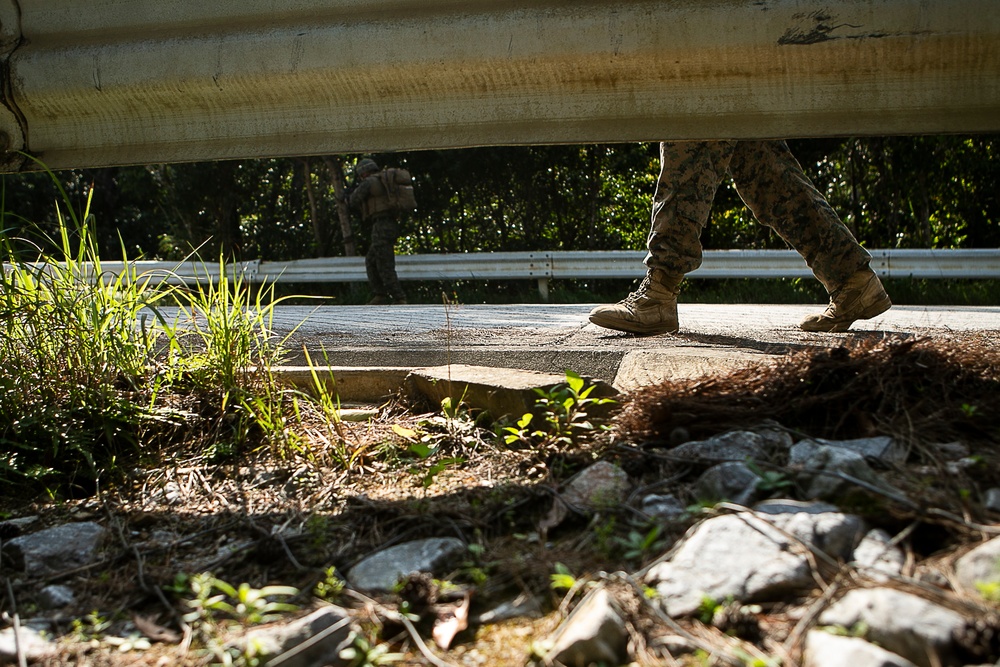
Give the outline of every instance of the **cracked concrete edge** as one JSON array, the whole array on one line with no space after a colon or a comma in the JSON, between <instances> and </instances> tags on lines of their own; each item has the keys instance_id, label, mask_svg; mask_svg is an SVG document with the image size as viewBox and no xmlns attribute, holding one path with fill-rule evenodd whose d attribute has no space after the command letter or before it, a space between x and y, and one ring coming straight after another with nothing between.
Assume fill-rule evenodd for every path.
<instances>
[{"instance_id":1,"label":"cracked concrete edge","mask_svg":"<svg viewBox=\"0 0 1000 667\"><path fill-rule=\"evenodd\" d=\"M688 379L735 370L753 365L770 363L779 357L773 354L755 351L736 349L722 349L703 347L677 347L667 350L639 350L627 352L620 363L612 385L621 392L628 392L669 380Z\"/></svg>"},{"instance_id":2,"label":"cracked concrete edge","mask_svg":"<svg viewBox=\"0 0 1000 667\"><path fill-rule=\"evenodd\" d=\"M529 369L454 363L434 366L409 365L393 366L284 366L273 370L276 377L296 387L307 388L314 384L313 373L343 402L379 403L406 392L416 392L437 404L448 393L456 400L463 398L460 392L444 392L442 383L455 382L466 392L473 386L483 409L492 404L495 411L502 400L493 396L502 390L516 396L504 404L507 411L532 405L524 395L535 387L546 388L562 382L566 375L562 364L549 363L547 367ZM772 354L744 350L697 347L680 347L662 351L640 350L623 353L619 364L611 364L609 358L600 359L599 373L587 372L587 368L570 368L590 381L600 383L607 387L599 392L603 395L636 390L668 380L685 379L738 369L749 365L769 363L778 357Z\"/></svg>"}]
</instances>

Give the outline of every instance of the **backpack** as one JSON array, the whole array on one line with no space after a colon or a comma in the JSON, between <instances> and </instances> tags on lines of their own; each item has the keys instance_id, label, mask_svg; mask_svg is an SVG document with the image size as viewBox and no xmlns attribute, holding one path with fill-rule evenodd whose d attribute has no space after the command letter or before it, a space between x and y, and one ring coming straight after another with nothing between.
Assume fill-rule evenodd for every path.
<instances>
[{"instance_id":1,"label":"backpack","mask_svg":"<svg viewBox=\"0 0 1000 667\"><path fill-rule=\"evenodd\" d=\"M415 199L411 175L408 170L400 168L387 168L380 172L378 176L385 190L390 210L397 211L403 213L411 212L417 210L417 203Z\"/></svg>"}]
</instances>

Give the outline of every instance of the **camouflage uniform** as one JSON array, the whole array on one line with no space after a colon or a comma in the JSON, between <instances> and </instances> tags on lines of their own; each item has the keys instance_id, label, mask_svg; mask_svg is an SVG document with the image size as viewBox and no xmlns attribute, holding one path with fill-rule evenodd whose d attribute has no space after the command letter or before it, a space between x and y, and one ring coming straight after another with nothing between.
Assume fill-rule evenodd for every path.
<instances>
[{"instance_id":1,"label":"camouflage uniform","mask_svg":"<svg viewBox=\"0 0 1000 667\"><path fill-rule=\"evenodd\" d=\"M590 313L590 321L598 326L643 335L678 332L677 298L684 275L700 267L702 260L701 232L706 224L718 185L728 173L732 178L741 197L760 222L770 227L801 254L831 296L825 312L806 316L799 325L804 331L831 332L846 331L857 319L870 319L891 308L891 300L869 265L871 259L805 174L783 141L717 141L709 142L661 142L661 171L654 200L646 263L649 271L638 289L617 304L596 306Z\"/></svg>"},{"instance_id":2,"label":"camouflage uniform","mask_svg":"<svg viewBox=\"0 0 1000 667\"><path fill-rule=\"evenodd\" d=\"M668 275L681 276L698 268L702 261L701 233L707 222L717 188L727 173L732 177L738 193L759 221L771 228L803 256L815 275L831 292L857 272L867 267L871 258L804 173L784 141L714 141L710 142L661 142L661 170L654 198L646 264L650 269L661 269Z\"/></svg>"},{"instance_id":3,"label":"camouflage uniform","mask_svg":"<svg viewBox=\"0 0 1000 667\"><path fill-rule=\"evenodd\" d=\"M406 297L401 287L395 268L395 247L399 234L399 212L382 209L376 202L379 198L385 198L385 189L376 173L364 178L350 196L349 203L352 207L361 209L363 221L370 226L370 242L365 261L367 277L376 303L390 296L397 303L406 301Z\"/></svg>"}]
</instances>

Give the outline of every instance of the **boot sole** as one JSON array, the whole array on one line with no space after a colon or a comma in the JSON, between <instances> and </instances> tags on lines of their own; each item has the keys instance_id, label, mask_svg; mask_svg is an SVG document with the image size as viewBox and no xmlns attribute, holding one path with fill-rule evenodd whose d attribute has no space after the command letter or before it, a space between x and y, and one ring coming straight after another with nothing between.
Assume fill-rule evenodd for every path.
<instances>
[{"instance_id":1,"label":"boot sole","mask_svg":"<svg viewBox=\"0 0 1000 667\"><path fill-rule=\"evenodd\" d=\"M611 318L606 319L599 316L591 315L589 318L590 322L600 327L614 330L643 335L652 335L670 333L675 333L679 330L679 326L665 326L661 324L651 324L633 323Z\"/></svg>"},{"instance_id":2,"label":"boot sole","mask_svg":"<svg viewBox=\"0 0 1000 667\"><path fill-rule=\"evenodd\" d=\"M815 325L811 325L803 323L800 327L803 331L838 333L848 331L853 323L858 320L864 320L873 318L889 310L893 304L887 295L873 304L849 320L839 321L833 321L820 319Z\"/></svg>"}]
</instances>

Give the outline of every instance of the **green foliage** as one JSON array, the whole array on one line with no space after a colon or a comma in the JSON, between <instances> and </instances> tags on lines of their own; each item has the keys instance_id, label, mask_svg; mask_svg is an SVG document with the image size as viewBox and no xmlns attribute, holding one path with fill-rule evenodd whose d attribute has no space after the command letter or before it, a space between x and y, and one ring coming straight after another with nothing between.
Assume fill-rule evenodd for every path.
<instances>
[{"instance_id":1,"label":"green foliage","mask_svg":"<svg viewBox=\"0 0 1000 667\"><path fill-rule=\"evenodd\" d=\"M279 600L297 595L299 590L286 586L268 586L258 589L251 587L247 582L235 587L209 573L201 573L186 579L187 593L185 604L190 610L183 617L188 624L206 623L211 624L223 621L234 621L242 625L254 625L271 622L280 618L281 614L296 611L298 606Z\"/></svg>"},{"instance_id":2,"label":"green foliage","mask_svg":"<svg viewBox=\"0 0 1000 667\"><path fill-rule=\"evenodd\" d=\"M623 558L630 560L643 560L652 553L660 551L665 545L665 540L660 539L662 528L659 524L651 526L645 533L635 530L629 531L627 538L618 538L620 544L624 549Z\"/></svg>"},{"instance_id":3,"label":"green foliage","mask_svg":"<svg viewBox=\"0 0 1000 667\"><path fill-rule=\"evenodd\" d=\"M337 574L335 567L331 566L325 570L323 579L318 582L314 588L314 595L318 598L333 603L337 602L347 583Z\"/></svg>"},{"instance_id":4,"label":"green foliage","mask_svg":"<svg viewBox=\"0 0 1000 667\"><path fill-rule=\"evenodd\" d=\"M550 585L552 589L556 591L563 590L571 590L578 584L578 580L564 564L560 563L554 564L555 573L550 575Z\"/></svg>"},{"instance_id":5,"label":"green foliage","mask_svg":"<svg viewBox=\"0 0 1000 667\"><path fill-rule=\"evenodd\" d=\"M502 431L505 444L511 445L571 445L581 434L591 432L599 428L601 423L590 415L595 407L616 402L610 398L595 398L590 396L597 385L586 386L586 382L578 373L568 370L565 373L566 381L547 390L539 388L534 389L538 397L535 404L536 413L525 413L513 426L503 427ZM532 423L543 422L533 429ZM540 419L536 419L536 414L541 414Z\"/></svg>"},{"instance_id":6,"label":"green foliage","mask_svg":"<svg viewBox=\"0 0 1000 667\"><path fill-rule=\"evenodd\" d=\"M385 643L378 643L356 632L352 632L348 640L352 645L342 650L339 655L342 660L346 661L349 667L374 667L404 661L406 656L401 653L392 653L389 645Z\"/></svg>"},{"instance_id":7,"label":"green foliage","mask_svg":"<svg viewBox=\"0 0 1000 667\"><path fill-rule=\"evenodd\" d=\"M122 455L136 453L141 427L171 418L170 412L153 407L147 397L158 381L150 372L159 334L171 335L157 309L172 290L154 290L150 278L127 269L116 276L103 272L93 235L94 221L85 207L82 221L73 211L68 221L58 209L58 238L48 238L46 248L39 248L32 263L20 260L16 240L0 234L0 254L7 263L0 272L0 318L4 331L0 346L0 480L21 483L33 481L56 488L68 483L88 487Z\"/></svg>"}]
</instances>

